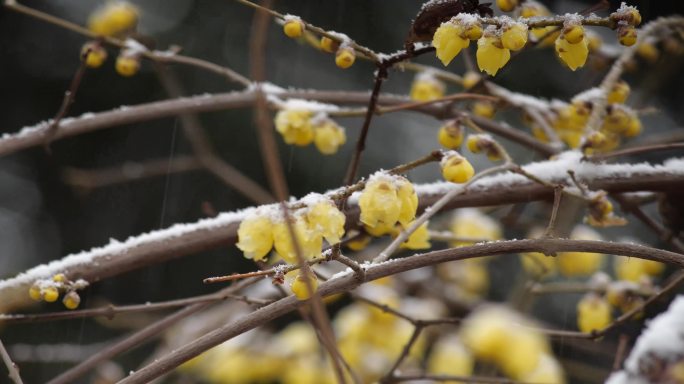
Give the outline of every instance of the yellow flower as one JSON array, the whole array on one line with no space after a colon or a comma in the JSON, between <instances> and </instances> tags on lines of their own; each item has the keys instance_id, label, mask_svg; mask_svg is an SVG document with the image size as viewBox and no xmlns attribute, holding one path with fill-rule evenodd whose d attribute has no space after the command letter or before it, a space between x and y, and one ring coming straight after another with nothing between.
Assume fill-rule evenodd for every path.
<instances>
[{"instance_id":1,"label":"yellow flower","mask_svg":"<svg viewBox=\"0 0 684 384\"><path fill-rule=\"evenodd\" d=\"M441 375L464 376L471 376L473 373L474 363L474 359L471 354L456 337L447 337L438 340L433 347L427 362L427 372L431 374ZM456 381L445 381L445 383L459 383Z\"/></svg>"},{"instance_id":2,"label":"yellow flower","mask_svg":"<svg viewBox=\"0 0 684 384\"><path fill-rule=\"evenodd\" d=\"M87 67L92 68L99 68L105 61L107 57L107 52L100 44L93 42L89 42L84 44L81 50L82 59L84 60Z\"/></svg>"},{"instance_id":3,"label":"yellow flower","mask_svg":"<svg viewBox=\"0 0 684 384\"><path fill-rule=\"evenodd\" d=\"M443 97L445 92L445 85L431 73L427 72L422 72L416 76L412 84L410 94L411 99L418 101L428 101L438 99Z\"/></svg>"},{"instance_id":4,"label":"yellow flower","mask_svg":"<svg viewBox=\"0 0 684 384\"><path fill-rule=\"evenodd\" d=\"M510 25L505 26L501 38L501 42L504 48L515 51L519 50L523 48L527 42L528 38L528 28L526 24L522 23L513 23Z\"/></svg>"},{"instance_id":5,"label":"yellow flower","mask_svg":"<svg viewBox=\"0 0 684 384\"><path fill-rule=\"evenodd\" d=\"M450 120L441 127L438 132L438 140L440 144L444 147L448 149L455 149L459 148L462 143L463 139L463 130L461 126L458 122L454 120Z\"/></svg>"},{"instance_id":6,"label":"yellow flower","mask_svg":"<svg viewBox=\"0 0 684 384\"><path fill-rule=\"evenodd\" d=\"M305 146L311 143L314 139L314 131L311 122L312 112L307 110L286 109L278 112L275 118L275 128L283 137L285 143L301 146Z\"/></svg>"},{"instance_id":7,"label":"yellow flower","mask_svg":"<svg viewBox=\"0 0 684 384\"><path fill-rule=\"evenodd\" d=\"M97 10L89 17L88 24L88 29L95 34L105 36L114 36L133 29L138 22L139 12L137 8L128 2L124 1L111 1Z\"/></svg>"},{"instance_id":8,"label":"yellow flower","mask_svg":"<svg viewBox=\"0 0 684 384\"><path fill-rule=\"evenodd\" d=\"M565 384L565 379L563 370L561 366L551 354L543 354L536 368L530 373L521 378L521 381L531 383L560 384Z\"/></svg>"},{"instance_id":9,"label":"yellow flower","mask_svg":"<svg viewBox=\"0 0 684 384\"><path fill-rule=\"evenodd\" d=\"M314 129L314 143L316 147L322 154L329 155L336 153L340 146L344 145L346 141L346 134L344 129L333 121L329 119L325 119L322 123L315 126Z\"/></svg>"},{"instance_id":10,"label":"yellow flower","mask_svg":"<svg viewBox=\"0 0 684 384\"><path fill-rule=\"evenodd\" d=\"M637 40L637 33L636 29L632 26L622 26L618 28L618 40L621 45L627 46L631 46L635 44Z\"/></svg>"},{"instance_id":11,"label":"yellow flower","mask_svg":"<svg viewBox=\"0 0 684 384\"><path fill-rule=\"evenodd\" d=\"M450 22L445 22L440 25L435 32L432 43L436 50L436 54L445 67L460 53L460 51L464 48L468 47L470 40L464 36L465 32L465 28L461 25Z\"/></svg>"},{"instance_id":12,"label":"yellow flower","mask_svg":"<svg viewBox=\"0 0 684 384\"><path fill-rule=\"evenodd\" d=\"M336 206L332 201L326 199L318 202L309 207L305 217L311 230L323 236L330 245L339 243L345 232L344 228L346 217Z\"/></svg>"},{"instance_id":13,"label":"yellow flower","mask_svg":"<svg viewBox=\"0 0 684 384\"><path fill-rule=\"evenodd\" d=\"M415 218L418 206L418 197L412 183L404 177L396 176L395 179L395 183L398 188L397 193L401 206L398 221L404 228L408 227L409 223Z\"/></svg>"},{"instance_id":14,"label":"yellow flower","mask_svg":"<svg viewBox=\"0 0 684 384\"><path fill-rule=\"evenodd\" d=\"M612 320L612 310L610 304L602 297L595 294L587 294L577 303L577 322L579 330L586 333L590 332L593 330L601 330L610 324Z\"/></svg>"},{"instance_id":15,"label":"yellow flower","mask_svg":"<svg viewBox=\"0 0 684 384\"><path fill-rule=\"evenodd\" d=\"M493 103L488 101L475 101L472 106L472 111L475 115L487 118L491 118L496 114L496 109Z\"/></svg>"},{"instance_id":16,"label":"yellow flower","mask_svg":"<svg viewBox=\"0 0 684 384\"><path fill-rule=\"evenodd\" d=\"M294 213L294 221L292 224L292 229L302 254L301 256L306 260L310 260L316 257L320 256L323 238L321 234L310 229L304 219L296 213ZM288 263L296 265L298 261L296 251L292 242L292 237L287 224L284 220L280 220L272 226L274 247L279 256Z\"/></svg>"},{"instance_id":17,"label":"yellow flower","mask_svg":"<svg viewBox=\"0 0 684 384\"><path fill-rule=\"evenodd\" d=\"M116 72L125 77L130 77L134 75L139 71L140 67L140 59L136 56L124 54L120 54L117 58L115 64L115 68Z\"/></svg>"},{"instance_id":18,"label":"yellow flower","mask_svg":"<svg viewBox=\"0 0 684 384\"><path fill-rule=\"evenodd\" d=\"M291 285L291 289L294 295L300 300L308 300L317 289L318 285L318 280L312 272L306 276L300 271L294 280ZM308 286L307 281L310 281L311 289L310 291Z\"/></svg>"},{"instance_id":19,"label":"yellow flower","mask_svg":"<svg viewBox=\"0 0 684 384\"><path fill-rule=\"evenodd\" d=\"M335 63L339 68L346 69L350 67L354 64L356 57L354 50L350 47L346 46L342 46L336 51Z\"/></svg>"},{"instance_id":20,"label":"yellow flower","mask_svg":"<svg viewBox=\"0 0 684 384\"><path fill-rule=\"evenodd\" d=\"M401 210L401 202L398 197L396 188L390 175L389 176L379 177L369 180L359 198L359 206L361 211L360 218L361 222L370 227L374 227L379 224L384 224L392 226L398 221Z\"/></svg>"},{"instance_id":21,"label":"yellow flower","mask_svg":"<svg viewBox=\"0 0 684 384\"><path fill-rule=\"evenodd\" d=\"M54 302L58 299L59 295L59 290L54 286L46 286L48 287L41 288L41 294L43 298L46 302Z\"/></svg>"},{"instance_id":22,"label":"yellow flower","mask_svg":"<svg viewBox=\"0 0 684 384\"><path fill-rule=\"evenodd\" d=\"M33 301L42 301L43 299L43 294L41 289L39 285L37 284L33 284L29 289L29 295Z\"/></svg>"},{"instance_id":23,"label":"yellow flower","mask_svg":"<svg viewBox=\"0 0 684 384\"><path fill-rule=\"evenodd\" d=\"M623 80L616 83L612 88L607 97L607 100L609 104L617 103L621 104L625 102L629 96L630 92L630 87L628 83Z\"/></svg>"},{"instance_id":24,"label":"yellow flower","mask_svg":"<svg viewBox=\"0 0 684 384\"><path fill-rule=\"evenodd\" d=\"M249 259L261 260L267 256L273 245L273 237L272 228L273 224L268 217L256 213L246 217L240 224L237 232L238 238L237 247L244 252L244 256Z\"/></svg>"},{"instance_id":25,"label":"yellow flower","mask_svg":"<svg viewBox=\"0 0 684 384\"><path fill-rule=\"evenodd\" d=\"M339 43L336 41L325 36L322 36L320 42L320 48L324 51L330 53L336 52L339 47Z\"/></svg>"},{"instance_id":26,"label":"yellow flower","mask_svg":"<svg viewBox=\"0 0 684 384\"><path fill-rule=\"evenodd\" d=\"M480 82L482 77L479 73L472 71L467 71L463 76L462 80L462 84L464 88L464 89L468 90L472 88L478 83Z\"/></svg>"},{"instance_id":27,"label":"yellow flower","mask_svg":"<svg viewBox=\"0 0 684 384\"><path fill-rule=\"evenodd\" d=\"M430 237L428 229L428 222L424 223L415 230L404 243L401 244L401 248L411 249L412 250L429 249L431 246L430 241ZM408 224L411 225L411 223Z\"/></svg>"},{"instance_id":28,"label":"yellow flower","mask_svg":"<svg viewBox=\"0 0 684 384\"><path fill-rule=\"evenodd\" d=\"M283 25L283 31L285 35L291 38L297 38L301 37L304 31L305 27L303 23L300 18L296 17L288 16L290 17L286 17L285 22Z\"/></svg>"},{"instance_id":29,"label":"yellow flower","mask_svg":"<svg viewBox=\"0 0 684 384\"><path fill-rule=\"evenodd\" d=\"M77 292L73 291L69 291L64 297L62 302L64 306L68 309L72 310L76 309L79 305L81 300L80 297Z\"/></svg>"},{"instance_id":30,"label":"yellow flower","mask_svg":"<svg viewBox=\"0 0 684 384\"><path fill-rule=\"evenodd\" d=\"M616 276L619 279L638 283L651 276L657 276L661 274L664 269L665 265L655 261L637 258L621 257L618 256L614 261L614 268Z\"/></svg>"},{"instance_id":31,"label":"yellow flower","mask_svg":"<svg viewBox=\"0 0 684 384\"><path fill-rule=\"evenodd\" d=\"M369 225L364 225L364 230L372 236L376 237L380 237L386 235L390 235L395 236L398 234L399 230L394 224L390 225L383 223L379 223L373 227L367 226Z\"/></svg>"},{"instance_id":32,"label":"yellow flower","mask_svg":"<svg viewBox=\"0 0 684 384\"><path fill-rule=\"evenodd\" d=\"M559 252L556 258L558 268L561 274L568 277L587 276L596 272L602 266L604 255L600 253L584 252ZM582 225L577 225L570 234L571 239L580 240L601 240L601 236L597 232L586 226Z\"/></svg>"},{"instance_id":33,"label":"yellow flower","mask_svg":"<svg viewBox=\"0 0 684 384\"><path fill-rule=\"evenodd\" d=\"M556 273L556 262L554 256L548 256L539 252L528 252L520 254L520 259L524 270L529 274L533 276L545 277L553 275ZM545 231L540 227L534 227L529 233L527 237L531 239L536 239L541 238Z\"/></svg>"},{"instance_id":34,"label":"yellow flower","mask_svg":"<svg viewBox=\"0 0 684 384\"><path fill-rule=\"evenodd\" d=\"M519 4L519 0L497 0L496 3L499 8L504 12L510 12L516 8Z\"/></svg>"},{"instance_id":35,"label":"yellow flower","mask_svg":"<svg viewBox=\"0 0 684 384\"><path fill-rule=\"evenodd\" d=\"M454 236L458 238L464 238L475 239L484 241L491 240L499 240L502 236L502 230L500 224L496 221L483 213L479 210L474 208L464 208L456 211L451 224L450 229ZM467 246L475 243L471 241L460 241L451 243L451 247Z\"/></svg>"},{"instance_id":36,"label":"yellow flower","mask_svg":"<svg viewBox=\"0 0 684 384\"><path fill-rule=\"evenodd\" d=\"M510 50L505 48L502 44L501 39L494 34L486 35L478 41L478 47L476 55L479 69L485 72L494 77L498 71L510 60Z\"/></svg>"},{"instance_id":37,"label":"yellow flower","mask_svg":"<svg viewBox=\"0 0 684 384\"><path fill-rule=\"evenodd\" d=\"M474 169L468 160L455 151L449 151L443 158L441 162L442 172L443 178L448 181L455 183L464 183L470 180L475 173Z\"/></svg>"},{"instance_id":38,"label":"yellow flower","mask_svg":"<svg viewBox=\"0 0 684 384\"><path fill-rule=\"evenodd\" d=\"M580 42L573 44L568 41L562 33L561 36L556 39L555 46L555 50L562 62L566 64L573 71L585 65L589 52L587 39L584 36Z\"/></svg>"}]
</instances>

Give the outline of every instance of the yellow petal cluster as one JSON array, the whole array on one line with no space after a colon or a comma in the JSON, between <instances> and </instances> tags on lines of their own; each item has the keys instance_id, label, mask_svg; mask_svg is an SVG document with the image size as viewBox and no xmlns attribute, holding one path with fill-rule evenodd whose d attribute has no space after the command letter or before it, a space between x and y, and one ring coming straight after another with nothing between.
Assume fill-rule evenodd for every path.
<instances>
[{"instance_id":1,"label":"yellow petal cluster","mask_svg":"<svg viewBox=\"0 0 684 384\"><path fill-rule=\"evenodd\" d=\"M470 352L460 341L457 337L451 337L447 336L438 340L433 347L427 362L427 373L438 375L463 376L472 376L475 362L474 358ZM458 383L455 381L445 381L445 383Z\"/></svg>"},{"instance_id":2,"label":"yellow petal cluster","mask_svg":"<svg viewBox=\"0 0 684 384\"><path fill-rule=\"evenodd\" d=\"M389 230L393 228L398 221L402 226L406 227L415 217L418 204L418 198L412 184L406 179L402 177L389 175L383 172L379 172L370 177L366 185L359 198L359 206L361 211L360 220L369 229L382 228Z\"/></svg>"},{"instance_id":3,"label":"yellow petal cluster","mask_svg":"<svg viewBox=\"0 0 684 384\"><path fill-rule=\"evenodd\" d=\"M482 27L478 19L467 13L461 13L450 20L441 24L434 33L432 43L436 50L436 54L445 67L459 54L461 50L469 46L470 40L478 40L482 35Z\"/></svg>"},{"instance_id":4,"label":"yellow petal cluster","mask_svg":"<svg viewBox=\"0 0 684 384\"><path fill-rule=\"evenodd\" d=\"M138 8L126 1L109 1L103 6L95 11L88 19L88 28L93 34L104 36L116 36L134 29L138 21L139 13Z\"/></svg>"},{"instance_id":5,"label":"yellow petal cluster","mask_svg":"<svg viewBox=\"0 0 684 384\"><path fill-rule=\"evenodd\" d=\"M324 237L328 243L333 244L339 243L344 233L345 215L341 213L330 199L321 195L311 194L301 200L307 206L291 212L290 217L292 230L302 253L302 257L306 259L312 259L320 255ZM249 215L241 222L237 232L238 238L237 247L242 250L246 258L260 260L266 257L273 247L280 257L287 262L293 264L297 263L297 255L288 223L283 219L279 206L268 206L259 209Z\"/></svg>"},{"instance_id":6,"label":"yellow petal cluster","mask_svg":"<svg viewBox=\"0 0 684 384\"><path fill-rule=\"evenodd\" d=\"M486 32L484 37L478 40L478 47L476 55L478 66L480 70L485 72L494 77L500 69L510 60L510 50L504 47L500 38L494 33L488 35Z\"/></svg>"},{"instance_id":7,"label":"yellow petal cluster","mask_svg":"<svg viewBox=\"0 0 684 384\"><path fill-rule=\"evenodd\" d=\"M587 38L583 35L581 40L576 43L572 43L567 39L565 35L561 34L561 36L556 39L555 46L555 50L558 56L561 60L564 63L573 71L583 66L586 62L589 51Z\"/></svg>"}]
</instances>

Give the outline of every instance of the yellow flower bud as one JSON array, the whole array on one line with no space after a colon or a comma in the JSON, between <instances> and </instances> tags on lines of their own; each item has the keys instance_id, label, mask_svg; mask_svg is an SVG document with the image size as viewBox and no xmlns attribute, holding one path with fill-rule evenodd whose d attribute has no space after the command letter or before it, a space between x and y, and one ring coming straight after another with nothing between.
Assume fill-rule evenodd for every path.
<instances>
[{"instance_id":1,"label":"yellow flower bud","mask_svg":"<svg viewBox=\"0 0 684 384\"><path fill-rule=\"evenodd\" d=\"M582 25L575 24L573 25L569 25L565 26L562 30L562 35L568 43L573 44L577 44L583 41L585 37L584 29Z\"/></svg>"},{"instance_id":2,"label":"yellow flower bud","mask_svg":"<svg viewBox=\"0 0 684 384\"><path fill-rule=\"evenodd\" d=\"M116 72L122 76L126 77L130 77L136 74L139 70L140 66L140 62L139 58L129 55L119 55L116 60L115 67Z\"/></svg>"},{"instance_id":3,"label":"yellow flower bud","mask_svg":"<svg viewBox=\"0 0 684 384\"><path fill-rule=\"evenodd\" d=\"M622 26L618 28L618 40L621 45L627 46L631 46L635 44L637 40L637 33L636 29L632 26Z\"/></svg>"},{"instance_id":4,"label":"yellow flower bud","mask_svg":"<svg viewBox=\"0 0 684 384\"><path fill-rule=\"evenodd\" d=\"M510 12L514 10L519 4L519 0L497 0L496 3L499 8L504 12Z\"/></svg>"},{"instance_id":5,"label":"yellow flower bud","mask_svg":"<svg viewBox=\"0 0 684 384\"><path fill-rule=\"evenodd\" d=\"M467 39L472 40L476 40L480 39L483 33L483 30L481 24L477 23L473 23L467 26L465 30L464 35Z\"/></svg>"},{"instance_id":6,"label":"yellow flower bud","mask_svg":"<svg viewBox=\"0 0 684 384\"><path fill-rule=\"evenodd\" d=\"M645 42L639 44L636 49L636 53L645 60L650 63L654 63L658 61L660 54L658 49L653 42Z\"/></svg>"},{"instance_id":7,"label":"yellow flower bud","mask_svg":"<svg viewBox=\"0 0 684 384\"><path fill-rule=\"evenodd\" d=\"M434 34L432 43L436 50L436 54L445 67L460 53L460 51L464 48L468 47L470 40L467 38L462 36L465 32L463 26L449 22L445 22L438 27Z\"/></svg>"},{"instance_id":8,"label":"yellow flower bud","mask_svg":"<svg viewBox=\"0 0 684 384\"><path fill-rule=\"evenodd\" d=\"M463 78L463 82L462 84L464 88L464 89L468 90L472 88L481 81L481 76L479 73L472 71L468 71L464 74Z\"/></svg>"},{"instance_id":9,"label":"yellow flower bud","mask_svg":"<svg viewBox=\"0 0 684 384\"><path fill-rule=\"evenodd\" d=\"M603 297L592 294L588 294L579 301L577 305L577 322L579 330L586 333L590 332L593 330L601 330L610 324L612 320L612 311L610 305Z\"/></svg>"},{"instance_id":10,"label":"yellow flower bud","mask_svg":"<svg viewBox=\"0 0 684 384\"><path fill-rule=\"evenodd\" d=\"M63 304L67 309L72 310L76 309L80 304L81 299L77 292L73 291L69 291L64 297L62 301L64 303Z\"/></svg>"},{"instance_id":11,"label":"yellow flower bud","mask_svg":"<svg viewBox=\"0 0 684 384\"><path fill-rule=\"evenodd\" d=\"M353 49L349 47L344 47L344 46L337 50L335 59L335 63L339 68L346 69L350 67L354 64L356 57Z\"/></svg>"},{"instance_id":12,"label":"yellow flower bud","mask_svg":"<svg viewBox=\"0 0 684 384\"><path fill-rule=\"evenodd\" d=\"M457 121L451 120L445 124L439 129L438 134L438 140L440 144L444 147L448 149L455 149L459 148L462 143L463 139L463 129Z\"/></svg>"},{"instance_id":13,"label":"yellow flower bud","mask_svg":"<svg viewBox=\"0 0 684 384\"><path fill-rule=\"evenodd\" d=\"M84 60L87 67L92 68L99 68L105 61L107 57L107 52L99 43L89 42L84 44L81 50L81 54L82 60Z\"/></svg>"},{"instance_id":14,"label":"yellow flower bud","mask_svg":"<svg viewBox=\"0 0 684 384\"><path fill-rule=\"evenodd\" d=\"M43 299L43 294L42 294L40 286L36 284L33 284L29 289L29 297L35 301L42 301Z\"/></svg>"},{"instance_id":15,"label":"yellow flower bud","mask_svg":"<svg viewBox=\"0 0 684 384\"><path fill-rule=\"evenodd\" d=\"M558 56L570 69L574 71L584 65L588 56L588 43L586 38L583 38L580 42L573 44L566 40L562 34L555 42L555 49Z\"/></svg>"},{"instance_id":16,"label":"yellow flower bud","mask_svg":"<svg viewBox=\"0 0 684 384\"><path fill-rule=\"evenodd\" d=\"M487 118L491 118L495 115L496 111L494 104L488 101L477 101L472 104L472 111L475 115Z\"/></svg>"},{"instance_id":17,"label":"yellow flower bud","mask_svg":"<svg viewBox=\"0 0 684 384\"><path fill-rule=\"evenodd\" d=\"M291 285L291 289L293 293L298 299L303 301L308 299L316 292L318 285L318 281L312 271L307 277L301 271L293 281ZM307 284L307 280L310 281L311 289L310 291Z\"/></svg>"},{"instance_id":18,"label":"yellow flower bud","mask_svg":"<svg viewBox=\"0 0 684 384\"><path fill-rule=\"evenodd\" d=\"M256 213L248 216L240 223L237 233L238 237L237 247L244 252L244 256L249 259L261 260L267 256L273 246L273 234L271 229L273 224L269 218Z\"/></svg>"},{"instance_id":19,"label":"yellow flower bud","mask_svg":"<svg viewBox=\"0 0 684 384\"><path fill-rule=\"evenodd\" d=\"M438 99L443 97L446 89L445 85L430 72L422 72L416 76L412 84L410 94L411 99L417 101L428 101Z\"/></svg>"},{"instance_id":20,"label":"yellow flower bud","mask_svg":"<svg viewBox=\"0 0 684 384\"><path fill-rule=\"evenodd\" d=\"M322 36L320 42L320 48L324 51L330 53L336 52L337 51L339 47L339 43L336 41L332 39L325 36Z\"/></svg>"},{"instance_id":21,"label":"yellow flower bud","mask_svg":"<svg viewBox=\"0 0 684 384\"><path fill-rule=\"evenodd\" d=\"M504 47L501 42L501 39L493 35L485 36L478 40L478 47L476 55L478 66L481 71L487 72L490 76L495 76L498 71L510 60L510 50Z\"/></svg>"},{"instance_id":22,"label":"yellow flower bud","mask_svg":"<svg viewBox=\"0 0 684 384\"><path fill-rule=\"evenodd\" d=\"M57 300L59 296L59 292L57 288L53 286L49 286L42 289L41 288L41 292L43 299L47 302L54 302Z\"/></svg>"},{"instance_id":23,"label":"yellow flower bud","mask_svg":"<svg viewBox=\"0 0 684 384\"><path fill-rule=\"evenodd\" d=\"M455 183L464 183L471 179L475 173L474 169L467 159L454 151L444 156L441 163L442 169L442 174L445 180Z\"/></svg>"},{"instance_id":24,"label":"yellow flower bud","mask_svg":"<svg viewBox=\"0 0 684 384\"><path fill-rule=\"evenodd\" d=\"M57 273L59 274L55 274L52 278L53 281L57 283L63 283L67 281L66 276L62 273Z\"/></svg>"},{"instance_id":25,"label":"yellow flower bud","mask_svg":"<svg viewBox=\"0 0 684 384\"><path fill-rule=\"evenodd\" d=\"M526 24L520 23L515 23L507 27L505 27L501 37L501 41L504 48L515 51L519 50L523 48L527 42L528 36L528 28Z\"/></svg>"},{"instance_id":26,"label":"yellow flower bud","mask_svg":"<svg viewBox=\"0 0 684 384\"><path fill-rule=\"evenodd\" d=\"M298 38L302 36L304 31L305 27L304 23L299 18L295 17L286 17L285 23L283 25L283 31L285 35L291 38Z\"/></svg>"},{"instance_id":27,"label":"yellow flower bud","mask_svg":"<svg viewBox=\"0 0 684 384\"><path fill-rule=\"evenodd\" d=\"M617 103L621 104L625 102L629 96L630 92L630 87L628 83L623 80L621 80L614 85L608 95L607 98L608 103Z\"/></svg>"}]
</instances>

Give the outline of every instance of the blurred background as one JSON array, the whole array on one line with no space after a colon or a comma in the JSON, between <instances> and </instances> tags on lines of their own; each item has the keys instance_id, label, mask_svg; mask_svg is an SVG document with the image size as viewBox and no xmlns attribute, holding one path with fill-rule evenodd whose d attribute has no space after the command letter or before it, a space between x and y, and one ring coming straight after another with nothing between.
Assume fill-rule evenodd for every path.
<instances>
[{"instance_id":1,"label":"blurred background","mask_svg":"<svg viewBox=\"0 0 684 384\"><path fill-rule=\"evenodd\" d=\"M251 203L206 171L185 172L93 189L74 188L63 180L67 169L94 170L153 159L167 159L192 153L188 141L181 135L178 118L170 118L108 129L54 142L49 154L39 147L0 158L0 278L10 277L27 268L72 253L180 222L191 222L206 216L207 205L220 212L248 207ZM79 54L84 37L0 7L0 130L6 134L53 117L79 63ZM160 50L172 44L182 46L184 54L222 64L245 75L249 74L248 48L253 10L229 0L135 0L141 11L140 32L154 41ZM185 297L215 290L202 284L203 277L251 269L235 247L207 252L136 271L93 285L82 294L84 308L97 300L125 304ZM275 1L277 11L293 14L324 28L345 33L360 43L383 53L401 49L411 21L421 6L421 1L356 0L296 1ZM363 60L344 72L336 67L332 57L287 38L274 23L268 35L267 80L282 87L364 91L371 88L374 68ZM440 121L414 113L398 113L374 119L360 172L361 176L417 158L438 147L435 137ZM634 91L631 101L638 107L656 107L661 113L644 117L645 135L681 131L683 119L682 56L669 56L652 63L642 62L626 78ZM586 67L574 73L565 69L548 48L523 53L497 75L495 82L515 91L565 100L599 82L604 72ZM144 62L140 74L127 79L117 75L112 65L117 52L110 50L110 58L101 69L87 71L69 115L73 116L168 98L151 66ZM348 142L336 155L322 156L312 146L304 148L287 146L278 138L291 194L298 197L312 191L322 192L340 185L362 120L348 117L337 121L347 128ZM220 156L266 188L267 184L249 109L242 109L202 114L201 121ZM90 320L79 320L0 328L0 335L5 345L79 343L85 355L120 332ZM188 95L236 90L236 86L213 74L189 67L173 67ZM101 1L50 0L22 3L83 25ZM56 360L54 364L20 362L27 383L46 381L72 363ZM660 16L681 12L681 1L629 1L640 10L645 22ZM382 91L407 95L414 74L392 72ZM543 1L555 13L576 12L593 5L592 1ZM438 167L424 167L409 174L414 183L438 180ZM511 153L520 164L533 160L533 155L512 144ZM149 345L122 357L139 363L150 352ZM637 235L639 226L605 232L612 236ZM447 69L461 75L464 71L463 60L455 60ZM615 44L614 32L596 28L608 44ZM418 62L441 67L434 55L424 55ZM42 304L44 310L59 310L60 303ZM639 239L657 245L659 241L647 234ZM662 155L654 154L643 160L659 161ZM620 5L611 1L611 10Z\"/></svg>"}]
</instances>

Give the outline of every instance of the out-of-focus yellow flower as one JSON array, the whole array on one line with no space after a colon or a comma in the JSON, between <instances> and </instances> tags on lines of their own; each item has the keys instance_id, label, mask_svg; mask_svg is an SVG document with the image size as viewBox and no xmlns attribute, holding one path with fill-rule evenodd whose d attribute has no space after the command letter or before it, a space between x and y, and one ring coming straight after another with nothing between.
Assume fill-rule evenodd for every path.
<instances>
[{"instance_id":1,"label":"out-of-focus yellow flower","mask_svg":"<svg viewBox=\"0 0 684 384\"><path fill-rule=\"evenodd\" d=\"M240 224L237 231L238 237L237 247L242 251L247 259L261 260L267 256L273 246L273 237L272 228L273 224L269 218L258 213L254 213L246 217Z\"/></svg>"},{"instance_id":2,"label":"out-of-focus yellow flower","mask_svg":"<svg viewBox=\"0 0 684 384\"><path fill-rule=\"evenodd\" d=\"M411 99L417 101L428 101L438 99L444 97L446 87L442 81L441 81L428 71L424 71L415 76L413 81L410 92Z\"/></svg>"},{"instance_id":3,"label":"out-of-focus yellow flower","mask_svg":"<svg viewBox=\"0 0 684 384\"><path fill-rule=\"evenodd\" d=\"M441 375L462 376L471 376L473 373L474 363L474 359L471 354L456 337L443 337L438 340L433 347L427 362L427 372L431 374ZM455 381L445 381L445 383L458 383Z\"/></svg>"},{"instance_id":4,"label":"out-of-focus yellow flower","mask_svg":"<svg viewBox=\"0 0 684 384\"><path fill-rule=\"evenodd\" d=\"M134 29L138 21L139 13L138 8L126 1L111 1L99 8L88 18L88 29L96 35L109 36L115 36Z\"/></svg>"},{"instance_id":5,"label":"out-of-focus yellow flower","mask_svg":"<svg viewBox=\"0 0 684 384\"><path fill-rule=\"evenodd\" d=\"M345 144L346 140L346 135L345 130L331 119L323 119L323 121L314 126L314 143L316 147L322 154L329 155L334 154L338 151L339 147Z\"/></svg>"},{"instance_id":6,"label":"out-of-focus yellow flower","mask_svg":"<svg viewBox=\"0 0 684 384\"><path fill-rule=\"evenodd\" d=\"M501 240L502 232L500 224L496 221L475 208L464 208L456 211L451 223L450 229L454 236L458 238L462 238L484 240ZM471 245L475 242L466 241L451 242L452 247Z\"/></svg>"},{"instance_id":7,"label":"out-of-focus yellow flower","mask_svg":"<svg viewBox=\"0 0 684 384\"><path fill-rule=\"evenodd\" d=\"M612 320L612 310L608 302L602 297L595 294L587 294L577 303L577 317L578 327L581 332L590 332L593 330L601 330L610 324Z\"/></svg>"},{"instance_id":8,"label":"out-of-focus yellow flower","mask_svg":"<svg viewBox=\"0 0 684 384\"><path fill-rule=\"evenodd\" d=\"M415 230L404 243L401 244L401 248L404 248L414 250L429 249L431 246L430 241L430 237L428 229L428 222L424 223ZM409 222L409 227L411 224Z\"/></svg>"},{"instance_id":9,"label":"out-of-focus yellow flower","mask_svg":"<svg viewBox=\"0 0 684 384\"><path fill-rule=\"evenodd\" d=\"M308 110L287 109L279 111L277 114L274 121L276 129L283 137L285 143L301 146L305 146L311 143L314 139L314 132L311 120L313 113Z\"/></svg>"},{"instance_id":10,"label":"out-of-focus yellow flower","mask_svg":"<svg viewBox=\"0 0 684 384\"><path fill-rule=\"evenodd\" d=\"M345 69L349 68L354 64L356 57L354 50L350 47L343 45L337 50L335 60L336 65L340 68Z\"/></svg>"},{"instance_id":11,"label":"out-of-focus yellow flower","mask_svg":"<svg viewBox=\"0 0 684 384\"><path fill-rule=\"evenodd\" d=\"M440 127L438 134L438 140L441 145L446 148L454 150L459 148L462 143L463 139L463 129L459 123L454 120L450 120Z\"/></svg>"},{"instance_id":12,"label":"out-of-focus yellow flower","mask_svg":"<svg viewBox=\"0 0 684 384\"><path fill-rule=\"evenodd\" d=\"M291 16L286 17L283 26L283 31L285 35L291 38L298 38L302 36L305 28L305 25L299 17Z\"/></svg>"},{"instance_id":13,"label":"out-of-focus yellow flower","mask_svg":"<svg viewBox=\"0 0 684 384\"><path fill-rule=\"evenodd\" d=\"M480 70L485 72L494 77L500 69L510 60L510 50L504 47L500 38L494 33L487 33L488 29L483 38L478 40L478 47L476 55L478 66Z\"/></svg>"},{"instance_id":14,"label":"out-of-focus yellow flower","mask_svg":"<svg viewBox=\"0 0 684 384\"><path fill-rule=\"evenodd\" d=\"M587 276L596 272L602 266L604 255L600 253L584 252L559 252L556 258L558 268L561 274L568 277ZM601 236L594 230L584 225L578 225L572 231L570 237L575 240L601 240Z\"/></svg>"}]
</instances>

